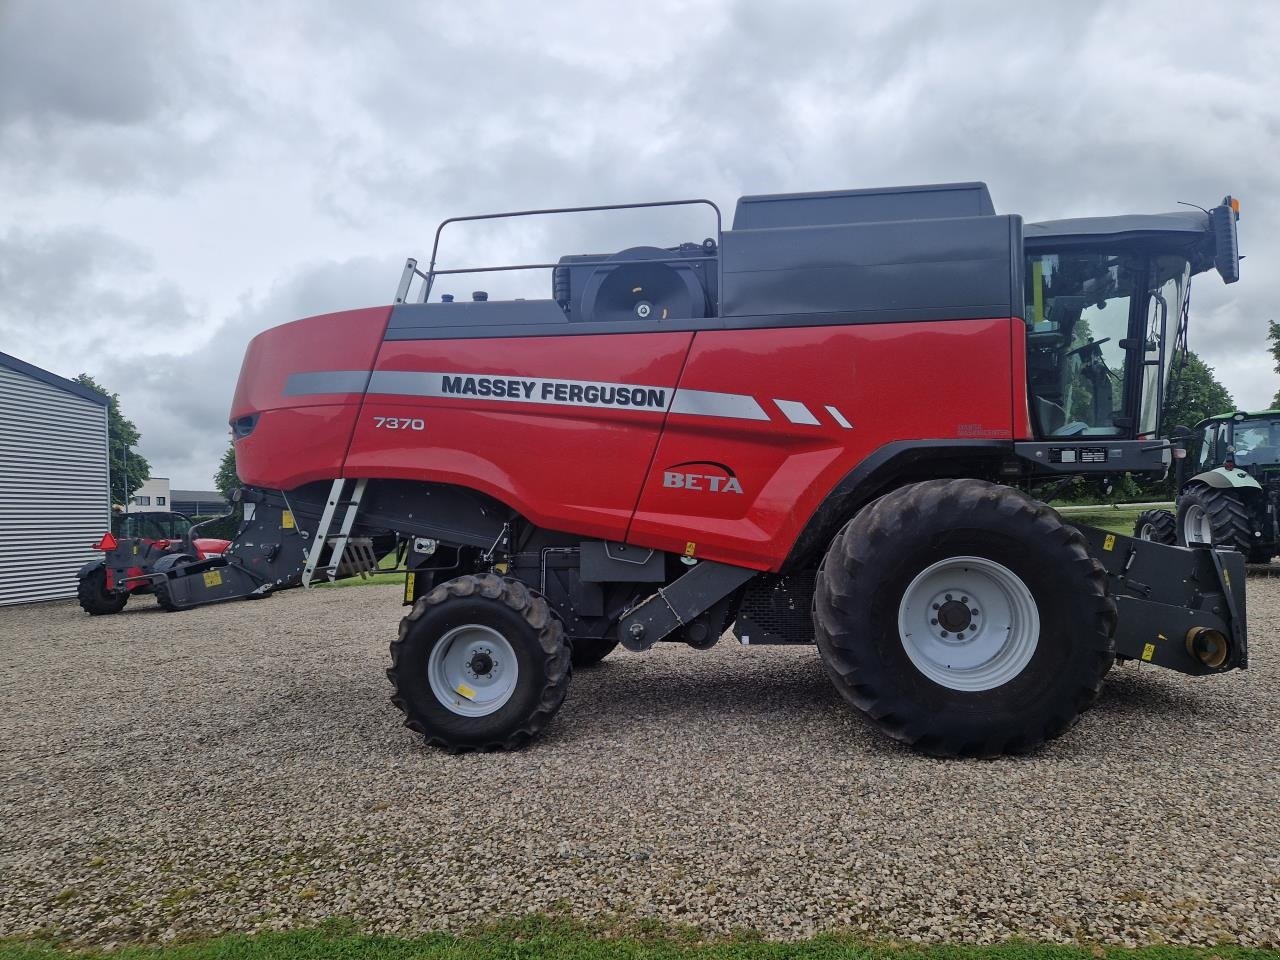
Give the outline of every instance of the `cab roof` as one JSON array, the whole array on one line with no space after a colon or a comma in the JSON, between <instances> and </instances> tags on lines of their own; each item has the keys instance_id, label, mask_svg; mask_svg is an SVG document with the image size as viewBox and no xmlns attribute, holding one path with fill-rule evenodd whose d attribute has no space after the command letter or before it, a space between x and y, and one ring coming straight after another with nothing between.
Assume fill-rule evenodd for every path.
<instances>
[{"instance_id":1,"label":"cab roof","mask_svg":"<svg viewBox=\"0 0 1280 960\"><path fill-rule=\"evenodd\" d=\"M1243 411L1245 415L1244 419L1260 418L1269 417L1280 418L1280 408L1260 411ZM1201 424L1222 421L1233 420L1239 411L1212 416L1200 421Z\"/></svg>"}]
</instances>

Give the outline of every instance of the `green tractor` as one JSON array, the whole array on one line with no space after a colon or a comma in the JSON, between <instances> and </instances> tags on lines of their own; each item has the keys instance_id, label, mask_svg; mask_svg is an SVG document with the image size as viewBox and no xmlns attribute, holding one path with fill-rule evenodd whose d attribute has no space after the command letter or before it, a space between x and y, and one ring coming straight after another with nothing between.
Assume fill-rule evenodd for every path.
<instances>
[{"instance_id":1,"label":"green tractor","mask_svg":"<svg viewBox=\"0 0 1280 960\"><path fill-rule=\"evenodd\" d=\"M1143 511L1135 525L1135 537L1188 547L1200 544L1234 548L1253 563L1266 563L1280 551L1280 409L1249 413L1243 411L1203 419L1187 436L1193 441L1194 456L1177 461L1178 492L1175 514L1164 510ZM1199 471L1187 481L1181 479L1190 468Z\"/></svg>"}]
</instances>

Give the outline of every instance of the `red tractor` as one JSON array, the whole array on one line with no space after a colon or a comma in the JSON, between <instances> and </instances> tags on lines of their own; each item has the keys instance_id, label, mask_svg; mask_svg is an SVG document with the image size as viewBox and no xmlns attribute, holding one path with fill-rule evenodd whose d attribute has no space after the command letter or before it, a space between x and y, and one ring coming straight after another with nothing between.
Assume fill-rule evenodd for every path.
<instances>
[{"instance_id":1,"label":"red tractor","mask_svg":"<svg viewBox=\"0 0 1280 960\"><path fill-rule=\"evenodd\" d=\"M104 553L103 559L88 562L79 570L77 596L81 608L91 615L114 614L123 609L131 595L154 593L160 606L168 611L176 609L169 600L165 571L178 564L220 557L231 542L224 539L195 537L194 533L202 524L193 525L187 516L177 512L149 511L136 513L118 513L112 519L111 530L93 547Z\"/></svg>"},{"instance_id":2,"label":"red tractor","mask_svg":"<svg viewBox=\"0 0 1280 960\"><path fill-rule=\"evenodd\" d=\"M1028 493L1074 476L1164 475L1177 448L1157 435L1168 368L1186 326L1189 278L1214 267L1227 283L1239 279L1234 200L1210 210L1030 223L995 212L985 184L968 184L743 197L728 231L709 200L632 206L705 205L716 226L707 240L520 265L436 269L441 226L427 271L408 261L394 304L286 322L249 343L231 413L246 522L221 556L165 569L167 600L179 608L309 584L366 570L388 545L399 545L410 609L390 647L393 700L428 743L453 751L519 748L541 731L565 699L572 668L596 663L619 644L638 652L664 640L708 648L730 629L740 644L815 644L838 692L890 736L934 755L988 756L1030 750L1065 731L1091 702L1117 656L1204 676L1246 666L1244 570L1238 553L1164 545L1073 525ZM461 273L546 270L546 298L457 300L436 288ZM613 207L497 214L518 217Z\"/></svg>"}]
</instances>

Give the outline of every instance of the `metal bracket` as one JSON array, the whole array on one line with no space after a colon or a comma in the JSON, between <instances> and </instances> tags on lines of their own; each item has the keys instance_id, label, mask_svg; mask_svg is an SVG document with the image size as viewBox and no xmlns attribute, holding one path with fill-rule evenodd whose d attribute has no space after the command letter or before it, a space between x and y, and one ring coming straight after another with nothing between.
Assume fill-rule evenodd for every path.
<instances>
[{"instance_id":1,"label":"metal bracket","mask_svg":"<svg viewBox=\"0 0 1280 960\"><path fill-rule=\"evenodd\" d=\"M620 642L631 651L643 651L704 612L757 575L759 571L703 560L670 584L665 586L626 613L619 622L617 632Z\"/></svg>"}]
</instances>

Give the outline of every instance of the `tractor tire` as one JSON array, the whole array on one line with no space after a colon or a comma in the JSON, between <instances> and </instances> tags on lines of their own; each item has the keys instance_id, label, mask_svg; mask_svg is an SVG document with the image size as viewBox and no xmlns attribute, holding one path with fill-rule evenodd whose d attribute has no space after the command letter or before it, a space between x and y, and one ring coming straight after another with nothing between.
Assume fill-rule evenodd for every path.
<instances>
[{"instance_id":1,"label":"tractor tire","mask_svg":"<svg viewBox=\"0 0 1280 960\"><path fill-rule=\"evenodd\" d=\"M91 616L109 615L120 612L127 604L129 597L128 592L114 592L106 589L106 565L100 565L79 579L77 589L77 599L82 609Z\"/></svg>"},{"instance_id":2,"label":"tractor tire","mask_svg":"<svg viewBox=\"0 0 1280 960\"><path fill-rule=\"evenodd\" d=\"M153 582L152 591L160 608L167 612L176 612L182 609L173 602L167 579L158 579ZM155 563L152 571L157 573L164 572L181 563L191 563L196 559L186 554L166 554Z\"/></svg>"},{"instance_id":3,"label":"tractor tire","mask_svg":"<svg viewBox=\"0 0 1280 960\"><path fill-rule=\"evenodd\" d=\"M571 638L570 642L572 666L576 669L587 668L597 665L618 646L618 640L609 638Z\"/></svg>"},{"instance_id":4,"label":"tractor tire","mask_svg":"<svg viewBox=\"0 0 1280 960\"><path fill-rule=\"evenodd\" d=\"M1183 546L1211 544L1216 547L1235 549L1247 556L1254 549L1253 524L1247 506L1235 490L1217 489L1198 484L1187 488L1177 501L1177 532L1179 544Z\"/></svg>"},{"instance_id":5,"label":"tractor tire","mask_svg":"<svg viewBox=\"0 0 1280 960\"><path fill-rule=\"evenodd\" d=\"M1115 603L1107 596L1105 569L1089 555L1085 539L1052 509L1010 488L974 479L918 482L891 492L860 511L834 538L818 573L814 602L815 639L829 676L842 696L889 736L921 752L937 756L989 757L1030 751L1067 730L1096 697L1103 678L1114 662Z\"/></svg>"},{"instance_id":6,"label":"tractor tire","mask_svg":"<svg viewBox=\"0 0 1280 960\"><path fill-rule=\"evenodd\" d=\"M400 625L398 638L390 644L392 665L386 673L394 688L392 702L406 714L405 725L423 736L428 744L454 753L519 749L533 739L555 715L567 693L572 671L569 646L560 623L544 600L529 591L521 582L489 574L462 576L438 585L417 600Z\"/></svg>"},{"instance_id":7,"label":"tractor tire","mask_svg":"<svg viewBox=\"0 0 1280 960\"><path fill-rule=\"evenodd\" d=\"M1176 545L1178 541L1176 516L1172 512L1162 509L1145 510L1140 514L1135 523L1133 536L1138 539L1171 545Z\"/></svg>"}]
</instances>

